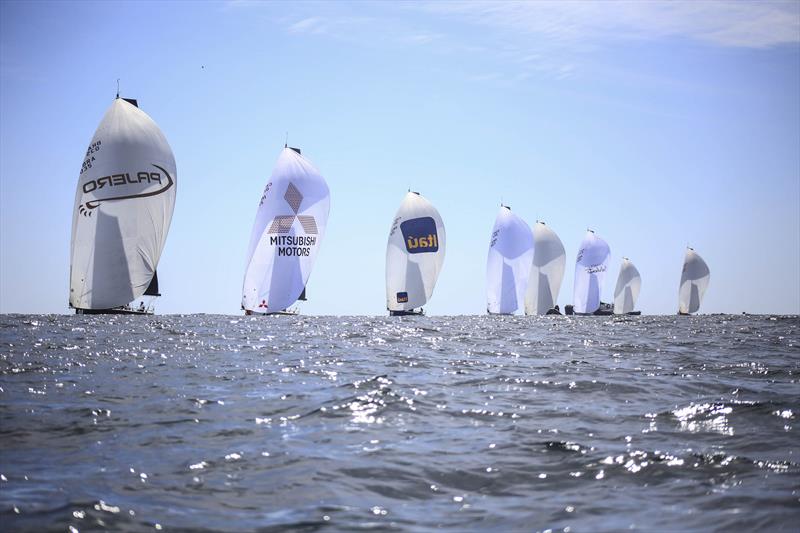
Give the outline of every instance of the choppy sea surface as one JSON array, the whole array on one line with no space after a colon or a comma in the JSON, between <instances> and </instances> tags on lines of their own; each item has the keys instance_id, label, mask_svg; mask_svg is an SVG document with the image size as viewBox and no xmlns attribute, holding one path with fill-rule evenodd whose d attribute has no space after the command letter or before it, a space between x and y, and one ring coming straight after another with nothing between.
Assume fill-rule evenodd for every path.
<instances>
[{"instance_id":1,"label":"choppy sea surface","mask_svg":"<svg viewBox=\"0 0 800 533\"><path fill-rule=\"evenodd\" d=\"M744 530L797 531L800 516L800 322L797 316L498 317L494 316L402 317L68 316L0 315L0 522L7 531L123 530L132 531L411 530L493 531Z\"/></svg>"}]
</instances>

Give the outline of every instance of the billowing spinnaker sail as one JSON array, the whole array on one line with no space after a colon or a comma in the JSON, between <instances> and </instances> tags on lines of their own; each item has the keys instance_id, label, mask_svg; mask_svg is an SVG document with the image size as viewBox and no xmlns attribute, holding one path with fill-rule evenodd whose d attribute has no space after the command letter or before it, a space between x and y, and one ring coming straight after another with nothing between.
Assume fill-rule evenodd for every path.
<instances>
[{"instance_id":1,"label":"billowing spinnaker sail","mask_svg":"<svg viewBox=\"0 0 800 533\"><path fill-rule=\"evenodd\" d=\"M511 212L510 208L501 206L493 227L487 261L487 309L489 313L510 314L522 307L526 292L531 269L534 251L534 239L530 228L525 221Z\"/></svg>"},{"instance_id":2,"label":"billowing spinnaker sail","mask_svg":"<svg viewBox=\"0 0 800 533\"><path fill-rule=\"evenodd\" d=\"M701 301L710 281L710 272L708 267L704 260L691 248L687 248L686 254L683 266L679 292L679 312L684 314L698 312Z\"/></svg>"},{"instance_id":3,"label":"billowing spinnaker sail","mask_svg":"<svg viewBox=\"0 0 800 533\"><path fill-rule=\"evenodd\" d=\"M165 243L173 212L177 185L177 176L174 156L163 133L148 115L122 98L117 98L106 112L87 150L79 177L73 214L70 281L70 306L82 309L109 309L127 304L144 294L152 280Z\"/></svg>"},{"instance_id":4,"label":"billowing spinnaker sail","mask_svg":"<svg viewBox=\"0 0 800 533\"><path fill-rule=\"evenodd\" d=\"M542 222L537 222L533 229L534 247L533 263L525 301L525 312L529 315L542 315L555 306L563 278L565 269L566 256L564 246L554 231L553 231Z\"/></svg>"},{"instance_id":5,"label":"billowing spinnaker sail","mask_svg":"<svg viewBox=\"0 0 800 533\"><path fill-rule=\"evenodd\" d=\"M575 313L594 313L600 306L602 288L610 253L610 249L607 243L592 231L588 231L581 244L576 263L573 304Z\"/></svg>"},{"instance_id":6,"label":"billowing spinnaker sail","mask_svg":"<svg viewBox=\"0 0 800 533\"><path fill-rule=\"evenodd\" d=\"M293 149L285 148L281 153L260 201L251 234L244 279L242 305L246 310L261 313L281 312L298 300L307 283L327 225L330 203L329 189L324 179L313 165Z\"/></svg>"},{"instance_id":7,"label":"billowing spinnaker sail","mask_svg":"<svg viewBox=\"0 0 800 533\"><path fill-rule=\"evenodd\" d=\"M614 314L624 314L634 311L635 306L641 287L641 278L639 272L630 260L624 257L620 270L614 294Z\"/></svg>"},{"instance_id":8,"label":"billowing spinnaker sail","mask_svg":"<svg viewBox=\"0 0 800 533\"><path fill-rule=\"evenodd\" d=\"M387 308L392 311L411 310L423 306L431 297L438 277L443 265L445 253L445 229L439 213L427 200L417 193L409 191L404 198L394 218L387 243L386 262L386 276Z\"/></svg>"}]
</instances>

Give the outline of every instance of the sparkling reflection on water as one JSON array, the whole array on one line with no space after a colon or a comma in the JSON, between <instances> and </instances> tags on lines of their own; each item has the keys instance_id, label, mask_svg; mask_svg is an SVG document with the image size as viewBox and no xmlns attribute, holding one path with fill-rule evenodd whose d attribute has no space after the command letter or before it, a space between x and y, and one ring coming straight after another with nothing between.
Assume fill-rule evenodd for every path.
<instances>
[{"instance_id":1,"label":"sparkling reflection on water","mask_svg":"<svg viewBox=\"0 0 800 533\"><path fill-rule=\"evenodd\" d=\"M793 530L800 521L800 443L795 426L800 406L798 317L733 316L667 317L240 317L202 315L146 317L0 316L0 514L11 530L117 529L256 530L274 528L510 530L741 529Z\"/></svg>"}]
</instances>

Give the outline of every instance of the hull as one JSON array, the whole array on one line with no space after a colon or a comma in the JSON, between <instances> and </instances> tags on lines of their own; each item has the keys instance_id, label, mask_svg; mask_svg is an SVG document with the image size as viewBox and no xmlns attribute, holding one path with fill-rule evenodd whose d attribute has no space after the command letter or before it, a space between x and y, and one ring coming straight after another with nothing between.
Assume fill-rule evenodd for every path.
<instances>
[{"instance_id":1,"label":"hull","mask_svg":"<svg viewBox=\"0 0 800 533\"><path fill-rule=\"evenodd\" d=\"M98 315L102 314L103 315L109 314L116 315L152 315L154 314L152 310L140 310L128 308L95 309L79 309L75 309L75 314Z\"/></svg>"},{"instance_id":2,"label":"hull","mask_svg":"<svg viewBox=\"0 0 800 533\"><path fill-rule=\"evenodd\" d=\"M389 312L389 316L423 316L424 312L421 308L417 311L413 310L404 311L406 310L396 310L398 311L390 310Z\"/></svg>"},{"instance_id":3,"label":"hull","mask_svg":"<svg viewBox=\"0 0 800 533\"><path fill-rule=\"evenodd\" d=\"M299 313L292 311L282 311L267 313L259 313L248 310L245 310L245 316L293 316Z\"/></svg>"}]
</instances>

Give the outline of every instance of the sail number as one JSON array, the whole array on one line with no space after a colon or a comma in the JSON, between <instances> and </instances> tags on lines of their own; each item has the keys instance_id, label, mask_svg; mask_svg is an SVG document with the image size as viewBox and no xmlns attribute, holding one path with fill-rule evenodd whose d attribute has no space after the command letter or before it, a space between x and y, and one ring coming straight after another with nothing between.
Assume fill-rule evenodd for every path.
<instances>
[{"instance_id":1,"label":"sail number","mask_svg":"<svg viewBox=\"0 0 800 533\"><path fill-rule=\"evenodd\" d=\"M492 234L491 238L490 247L492 247L496 244L498 235L499 235L500 230L495 230Z\"/></svg>"},{"instance_id":2,"label":"sail number","mask_svg":"<svg viewBox=\"0 0 800 533\"><path fill-rule=\"evenodd\" d=\"M94 142L88 147L85 158L81 169L80 174L83 174L88 169L92 168L92 163L95 159L94 154L100 151L101 145L101 141L99 140Z\"/></svg>"}]
</instances>

